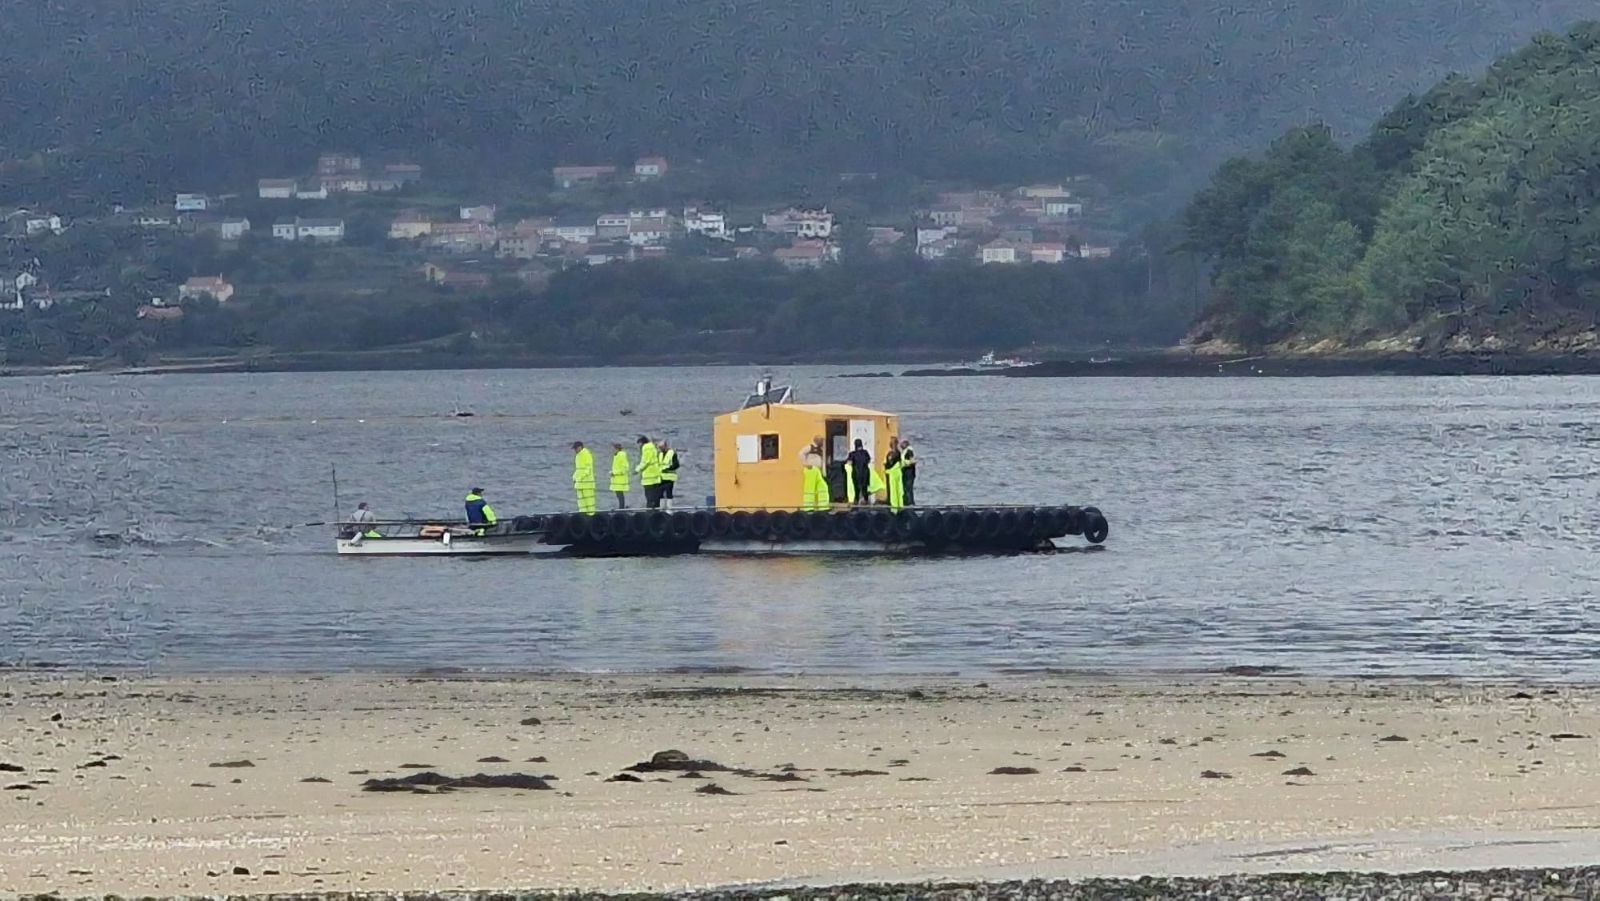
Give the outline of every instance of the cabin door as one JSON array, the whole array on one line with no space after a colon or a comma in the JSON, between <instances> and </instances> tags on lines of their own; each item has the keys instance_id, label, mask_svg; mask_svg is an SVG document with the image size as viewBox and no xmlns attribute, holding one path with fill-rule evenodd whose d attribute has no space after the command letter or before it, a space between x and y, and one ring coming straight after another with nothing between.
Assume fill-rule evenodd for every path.
<instances>
[{"instance_id":1,"label":"cabin door","mask_svg":"<svg viewBox=\"0 0 1600 901\"><path fill-rule=\"evenodd\" d=\"M837 462L842 465L849 453L852 446L850 436L850 423L845 420L828 419L825 423L825 464L831 464Z\"/></svg>"}]
</instances>

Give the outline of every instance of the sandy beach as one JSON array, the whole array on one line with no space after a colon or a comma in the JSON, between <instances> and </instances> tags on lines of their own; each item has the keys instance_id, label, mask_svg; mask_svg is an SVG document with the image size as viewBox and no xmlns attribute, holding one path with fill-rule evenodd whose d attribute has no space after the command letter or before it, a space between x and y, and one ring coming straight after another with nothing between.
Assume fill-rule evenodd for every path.
<instances>
[{"instance_id":1,"label":"sandy beach","mask_svg":"<svg viewBox=\"0 0 1600 901\"><path fill-rule=\"evenodd\" d=\"M999 879L1364 869L1399 870L1588 864L1600 857L1600 689L1436 681L1329 681L1235 676L1125 680L1078 676L969 681L702 676L503 678L373 676L160 678L13 671L0 677L0 893L173 894L476 889L647 890L874 880ZM431 784L476 775L537 777L494 788L494 780L364 791L367 780L409 778Z\"/></svg>"}]
</instances>

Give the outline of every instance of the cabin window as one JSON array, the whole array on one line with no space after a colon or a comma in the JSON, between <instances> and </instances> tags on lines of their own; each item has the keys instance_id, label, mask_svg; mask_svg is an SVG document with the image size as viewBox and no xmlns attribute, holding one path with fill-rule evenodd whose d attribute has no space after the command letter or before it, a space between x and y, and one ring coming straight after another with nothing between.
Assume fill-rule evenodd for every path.
<instances>
[{"instance_id":1,"label":"cabin window","mask_svg":"<svg viewBox=\"0 0 1600 901\"><path fill-rule=\"evenodd\" d=\"M764 461L778 459L780 455L779 434L762 434L760 438L760 460Z\"/></svg>"}]
</instances>

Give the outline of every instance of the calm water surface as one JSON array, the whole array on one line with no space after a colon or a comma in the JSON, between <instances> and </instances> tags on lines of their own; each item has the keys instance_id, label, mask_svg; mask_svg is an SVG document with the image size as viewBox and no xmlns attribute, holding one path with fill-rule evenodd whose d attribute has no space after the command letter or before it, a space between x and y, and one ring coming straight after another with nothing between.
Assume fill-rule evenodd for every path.
<instances>
[{"instance_id":1,"label":"calm water surface","mask_svg":"<svg viewBox=\"0 0 1600 901\"><path fill-rule=\"evenodd\" d=\"M458 515L466 488L481 483L502 515L569 507L570 440L605 446L643 431L666 434L685 454L680 497L709 494L710 418L738 400L754 372L731 368L691 369L45 378L0 381L0 661L148 667L157 671L463 668L626 671L729 667L785 672L993 672L1017 669L1201 670L1237 664L1278 665L1313 673L1438 673L1600 679L1596 488L1600 483L1600 378L1103 380L912 379L838 380L836 368L784 371L806 399L854 402L898 412L922 459L918 497L928 503L1092 502L1109 514L1113 535L1103 551L954 559L353 560L334 557L328 530L294 525L331 517L330 467L337 464L342 501L368 500L381 515Z\"/></svg>"}]
</instances>

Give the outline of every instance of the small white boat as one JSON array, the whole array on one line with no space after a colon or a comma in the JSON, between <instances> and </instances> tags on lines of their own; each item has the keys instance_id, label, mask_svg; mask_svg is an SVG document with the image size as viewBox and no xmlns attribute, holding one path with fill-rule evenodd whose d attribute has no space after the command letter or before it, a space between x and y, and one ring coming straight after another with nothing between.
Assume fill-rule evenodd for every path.
<instances>
[{"instance_id":1,"label":"small white boat","mask_svg":"<svg viewBox=\"0 0 1600 901\"><path fill-rule=\"evenodd\" d=\"M1022 367L1034 365L1029 361L1016 357L997 358L992 350L984 354L977 360L969 363L961 364L957 368L987 370L1004 369Z\"/></svg>"},{"instance_id":2,"label":"small white boat","mask_svg":"<svg viewBox=\"0 0 1600 901\"><path fill-rule=\"evenodd\" d=\"M480 535L473 528L460 524L446 524L408 521L370 524L373 535L364 534L346 526L335 536L337 554L355 556L492 556L560 553L562 547L542 543L543 532L512 532L503 528Z\"/></svg>"}]
</instances>

